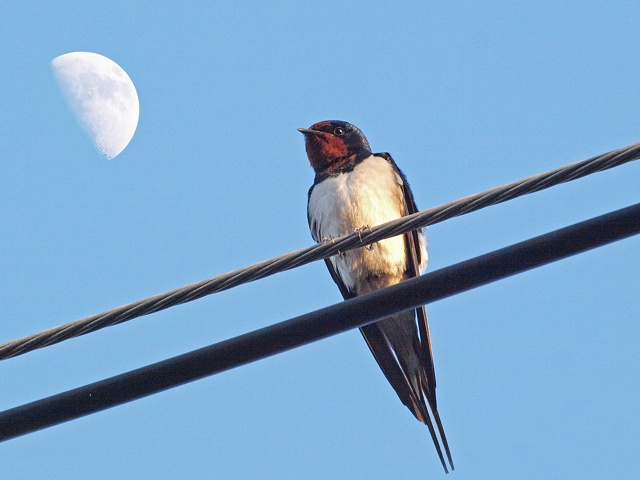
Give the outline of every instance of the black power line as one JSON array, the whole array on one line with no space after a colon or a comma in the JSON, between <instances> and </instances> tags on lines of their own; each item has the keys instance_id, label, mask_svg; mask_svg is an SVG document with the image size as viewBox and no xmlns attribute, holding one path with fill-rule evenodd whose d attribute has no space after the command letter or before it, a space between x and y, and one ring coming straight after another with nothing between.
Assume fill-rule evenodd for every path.
<instances>
[{"instance_id":1,"label":"black power line","mask_svg":"<svg viewBox=\"0 0 640 480\"><path fill-rule=\"evenodd\" d=\"M395 285L206 347L91 384L1 412L0 417L0 441L6 440L96 412L199 379L373 322L399 312L417 307L593 248L640 233L640 203L632 206L591 219L400 283Z\"/></svg>"},{"instance_id":2,"label":"black power line","mask_svg":"<svg viewBox=\"0 0 640 480\"><path fill-rule=\"evenodd\" d=\"M0 361L78 336L86 334L142 316L159 311L290 269L355 248L468 213L518 197L627 163L640 157L640 143L617 150L504 185L423 211L359 232L289 253L284 255L142 300L93 315L25 337L0 344Z\"/></svg>"}]
</instances>

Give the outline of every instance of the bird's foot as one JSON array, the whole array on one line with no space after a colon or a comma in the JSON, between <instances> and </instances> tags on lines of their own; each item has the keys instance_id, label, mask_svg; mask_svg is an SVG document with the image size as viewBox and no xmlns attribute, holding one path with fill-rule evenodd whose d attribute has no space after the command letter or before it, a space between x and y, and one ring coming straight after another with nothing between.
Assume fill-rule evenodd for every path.
<instances>
[{"instance_id":1,"label":"bird's foot","mask_svg":"<svg viewBox=\"0 0 640 480\"><path fill-rule=\"evenodd\" d=\"M355 231L358 235L361 242L363 241L362 236L363 232L370 231L370 226L366 225L360 228L356 228ZM373 243L365 246L365 248L369 251L370 251L374 250L375 244L376 242Z\"/></svg>"}]
</instances>

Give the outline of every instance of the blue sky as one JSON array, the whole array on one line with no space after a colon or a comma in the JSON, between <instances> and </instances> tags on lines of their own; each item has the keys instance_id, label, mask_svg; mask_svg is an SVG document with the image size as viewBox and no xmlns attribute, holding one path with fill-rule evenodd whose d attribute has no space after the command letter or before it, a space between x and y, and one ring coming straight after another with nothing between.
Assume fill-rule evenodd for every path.
<instances>
[{"instance_id":1,"label":"blue sky","mask_svg":"<svg viewBox=\"0 0 640 480\"><path fill-rule=\"evenodd\" d=\"M473 2L263 2L153 2L12 2L0 7L0 141L3 167L0 176L0 343L312 244L306 220L306 195L313 178L298 129L326 119L348 120L363 129L375 151L390 151L411 182L419 207L425 208L640 141L638 3L615 2L480 3ZM640 392L638 300L640 239L633 238L429 305L440 409L457 468L449 479L636 478L640 469ZM5 478L195 478L445 478L426 429L415 421L386 382L358 332L354 331L148 398L0 444L0 460ZM105 378L339 301L340 295L321 262L0 363L1 410ZM640 165L631 164L428 228L431 270L637 202ZM127 149L111 162L100 157L68 111L50 70L50 60L70 51L89 51L108 56L124 68L137 86L141 111L137 132Z\"/></svg>"}]
</instances>

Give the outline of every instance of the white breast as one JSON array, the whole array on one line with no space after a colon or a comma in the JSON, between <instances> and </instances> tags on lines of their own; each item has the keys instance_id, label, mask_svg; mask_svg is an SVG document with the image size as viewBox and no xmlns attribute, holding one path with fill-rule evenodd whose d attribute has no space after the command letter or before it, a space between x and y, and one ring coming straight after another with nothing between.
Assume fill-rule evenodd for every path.
<instances>
[{"instance_id":1,"label":"white breast","mask_svg":"<svg viewBox=\"0 0 640 480\"><path fill-rule=\"evenodd\" d=\"M313 238L319 242L351 233L357 229L375 226L400 217L406 210L402 187L403 180L390 163L383 158L372 155L356 166L352 171L328 178L315 186L309 199L309 214ZM361 248L330 258L333 264L346 286L362 293L359 287L371 274L389 276L389 284L399 282L406 269L405 247L403 236L398 236L376 243L371 250Z\"/></svg>"}]
</instances>

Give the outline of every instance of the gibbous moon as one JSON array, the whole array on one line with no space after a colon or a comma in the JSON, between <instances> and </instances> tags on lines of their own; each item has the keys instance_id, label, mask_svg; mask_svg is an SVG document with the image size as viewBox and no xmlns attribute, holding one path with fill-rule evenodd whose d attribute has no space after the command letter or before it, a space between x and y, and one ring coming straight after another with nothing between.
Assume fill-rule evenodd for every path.
<instances>
[{"instance_id":1,"label":"gibbous moon","mask_svg":"<svg viewBox=\"0 0 640 480\"><path fill-rule=\"evenodd\" d=\"M89 136L98 150L108 159L113 159L127 146L135 132L139 117L139 102L137 93L133 83L125 71L117 64L108 58L95 53L85 52L73 52L59 56L52 60L51 65L59 86L69 106L79 123Z\"/></svg>"}]
</instances>

